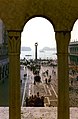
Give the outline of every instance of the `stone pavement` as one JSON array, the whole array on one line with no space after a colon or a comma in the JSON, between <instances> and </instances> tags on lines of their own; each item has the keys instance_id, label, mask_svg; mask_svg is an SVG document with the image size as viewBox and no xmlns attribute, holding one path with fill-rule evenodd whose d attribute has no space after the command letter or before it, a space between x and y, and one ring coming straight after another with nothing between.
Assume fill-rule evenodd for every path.
<instances>
[{"instance_id":1,"label":"stone pavement","mask_svg":"<svg viewBox=\"0 0 78 119\"><path fill-rule=\"evenodd\" d=\"M53 68L48 66L49 67L44 67L46 66L42 67L41 66L40 74L42 83L37 83L37 85L35 85L33 84L34 80L34 76L32 72L29 70L28 71L29 78L28 79L28 83L26 88L26 90L27 88L26 93L28 93L28 96L34 95L38 93L36 92L39 92L41 97L42 95L46 98L44 98L44 103L45 107L50 107L48 106L53 107L57 107L58 103L58 87L57 72L57 67L54 68L55 72L56 70L56 75L53 75L52 72ZM74 80L73 84L70 88L69 86L69 99L70 107L75 107L77 106L78 108L78 81ZM49 72L49 75L53 76L52 77L51 84L49 85L48 86L45 82L45 76L44 76L41 74L47 70L48 68ZM26 105L24 102L24 106Z\"/></svg>"},{"instance_id":2,"label":"stone pavement","mask_svg":"<svg viewBox=\"0 0 78 119\"><path fill-rule=\"evenodd\" d=\"M35 107L25 107L27 108L24 107L22 108L21 109L21 119L57 119L57 107L37 107L39 108ZM8 109L10 108L6 107L0 107L0 119L9 119L9 110ZM78 108L76 107L72 108L70 108L70 119L78 119Z\"/></svg>"},{"instance_id":3,"label":"stone pavement","mask_svg":"<svg viewBox=\"0 0 78 119\"><path fill-rule=\"evenodd\" d=\"M29 77L28 82L29 82L26 88L27 89L28 87L28 90L29 88L28 93L26 89L26 95L31 96L32 95L36 95L38 91L40 95L40 96L44 96L45 98L44 99L44 103L45 107L50 106L51 106L55 107L53 106L57 107L57 97L58 99L57 90L57 81L56 76L52 75L51 71L52 73L52 67L41 67L40 73L41 79L41 83L36 83L36 85L34 85L34 75L33 74L29 69L28 72ZM45 77L41 74L47 70L47 68L49 72L49 76L50 74L52 79L51 78L51 82L50 85L45 83ZM25 107L25 104L24 105Z\"/></svg>"},{"instance_id":4,"label":"stone pavement","mask_svg":"<svg viewBox=\"0 0 78 119\"><path fill-rule=\"evenodd\" d=\"M40 84L36 84L34 87L34 94L38 94L36 93L39 92L40 96L44 96L45 98L44 97L44 102L45 106L57 106L57 96L58 98L57 94L55 94L54 90L52 89L54 89L51 83L50 85L49 85L41 83Z\"/></svg>"}]
</instances>

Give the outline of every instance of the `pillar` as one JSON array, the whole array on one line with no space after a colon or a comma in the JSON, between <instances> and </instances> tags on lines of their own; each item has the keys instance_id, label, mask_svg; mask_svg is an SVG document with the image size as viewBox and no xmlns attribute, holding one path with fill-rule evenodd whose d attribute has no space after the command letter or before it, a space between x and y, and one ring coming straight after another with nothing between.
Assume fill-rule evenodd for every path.
<instances>
[{"instance_id":1,"label":"pillar","mask_svg":"<svg viewBox=\"0 0 78 119\"><path fill-rule=\"evenodd\" d=\"M20 92L20 44L21 34L20 36L21 32L19 31L8 31L8 46L9 52L8 50L9 60L9 119L21 119L21 107Z\"/></svg>"},{"instance_id":2,"label":"pillar","mask_svg":"<svg viewBox=\"0 0 78 119\"><path fill-rule=\"evenodd\" d=\"M57 51L58 65L58 119L69 119L69 80L68 65L68 47L70 39L70 32L63 31L61 32L55 32L56 41L57 45Z\"/></svg>"}]
</instances>

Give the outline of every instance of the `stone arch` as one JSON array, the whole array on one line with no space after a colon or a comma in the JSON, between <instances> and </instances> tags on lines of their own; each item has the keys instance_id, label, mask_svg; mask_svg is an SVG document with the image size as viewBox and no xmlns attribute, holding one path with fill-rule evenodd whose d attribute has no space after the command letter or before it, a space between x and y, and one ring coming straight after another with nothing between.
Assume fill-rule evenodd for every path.
<instances>
[{"instance_id":1,"label":"stone arch","mask_svg":"<svg viewBox=\"0 0 78 119\"><path fill-rule=\"evenodd\" d=\"M72 24L71 31L73 30L75 24L78 20L78 18L74 20Z\"/></svg>"},{"instance_id":2,"label":"stone arch","mask_svg":"<svg viewBox=\"0 0 78 119\"><path fill-rule=\"evenodd\" d=\"M76 19L73 23L72 25L71 36L70 42L73 42L77 41L77 37L78 27L78 19ZM76 30L76 31L75 32L75 30ZM73 35L73 33L74 33L74 34ZM71 40L72 40L73 41L71 41Z\"/></svg>"},{"instance_id":3,"label":"stone arch","mask_svg":"<svg viewBox=\"0 0 78 119\"><path fill-rule=\"evenodd\" d=\"M78 19L77 17L76 19L74 19L71 25L71 32L73 29L75 24Z\"/></svg>"},{"instance_id":4,"label":"stone arch","mask_svg":"<svg viewBox=\"0 0 78 119\"><path fill-rule=\"evenodd\" d=\"M40 15L35 15L37 16L30 17L30 18L27 22L28 24L29 21L33 21L33 19L37 20L35 19L38 18L36 19L41 18L42 22L44 20L43 24L45 21L46 21L50 27L51 35L50 33L51 38L50 41L47 39L49 38L45 39L49 42L51 41L51 42L54 41L54 45L56 48L56 41L55 36L54 27L51 21L52 20L50 20L47 18ZM48 28L47 26L46 28L46 23L45 26L45 27L47 31L47 32L48 35L48 30L47 30ZM41 31L43 32L43 37L44 36L47 34L44 34L44 31L46 30ZM33 23L35 26L35 23L30 22L32 26ZM40 24L41 29L43 25L42 23L42 25ZM52 43L50 47L54 46L53 45ZM45 41L44 39L46 38L43 38L44 43ZM25 25L25 29L26 29L26 23ZM22 41L22 40L25 38L21 39L21 43ZM33 31L35 28L34 26ZM33 40L31 39L30 37L31 41ZM38 40L39 42L41 41L39 40ZM25 40L27 40L26 38ZM24 32L24 29L23 30ZM26 32L27 31L25 31L25 32ZM21 31L21 33L22 33L22 32ZM37 33L38 33L38 32L37 31ZM53 37L52 38L52 36L53 36ZM41 37L41 39L42 39L42 38ZM30 43L31 45L31 42ZM47 57L48 57L48 56L47 55Z\"/></svg>"},{"instance_id":5,"label":"stone arch","mask_svg":"<svg viewBox=\"0 0 78 119\"><path fill-rule=\"evenodd\" d=\"M39 17L43 18L49 21L52 25L54 30L55 30L55 25L51 18L46 15L41 15L35 14L37 15L28 16L30 17L26 18L24 22L22 28L22 32L23 30L23 29L26 23L30 20L34 18Z\"/></svg>"},{"instance_id":6,"label":"stone arch","mask_svg":"<svg viewBox=\"0 0 78 119\"><path fill-rule=\"evenodd\" d=\"M30 16L41 15L45 17L46 16L51 19L52 19L55 31L61 31L66 30L71 31L72 24L73 22L77 17L78 16L77 1L73 3L72 1L70 6L70 2L66 1L63 1L63 2L59 0L58 2L50 0L46 1L45 0L41 1L37 0L37 1L30 0L29 2L28 0L21 2L23 1L19 1L19 5L18 2L18 1L8 2L10 1L5 2L5 1L6 0L0 2L0 3L2 7L0 7L0 15L4 22L6 26L7 30L12 30L16 29L22 31L22 30L24 26L24 24L28 21L25 19L29 19Z\"/></svg>"}]
</instances>

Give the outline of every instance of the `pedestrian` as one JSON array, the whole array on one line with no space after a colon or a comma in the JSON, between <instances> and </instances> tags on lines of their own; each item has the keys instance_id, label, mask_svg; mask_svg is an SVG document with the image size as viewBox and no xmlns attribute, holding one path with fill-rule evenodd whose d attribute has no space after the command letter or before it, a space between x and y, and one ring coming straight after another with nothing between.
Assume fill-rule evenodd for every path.
<instances>
[{"instance_id":1,"label":"pedestrian","mask_svg":"<svg viewBox=\"0 0 78 119\"><path fill-rule=\"evenodd\" d=\"M46 72L46 73L48 77L48 69Z\"/></svg>"},{"instance_id":2,"label":"pedestrian","mask_svg":"<svg viewBox=\"0 0 78 119\"><path fill-rule=\"evenodd\" d=\"M34 81L34 85L36 85L35 79Z\"/></svg>"},{"instance_id":3,"label":"pedestrian","mask_svg":"<svg viewBox=\"0 0 78 119\"><path fill-rule=\"evenodd\" d=\"M21 83L22 85L22 80L20 81Z\"/></svg>"},{"instance_id":4,"label":"pedestrian","mask_svg":"<svg viewBox=\"0 0 78 119\"><path fill-rule=\"evenodd\" d=\"M33 98L34 104L34 108L35 106L35 101L37 97L35 94Z\"/></svg>"},{"instance_id":5,"label":"pedestrian","mask_svg":"<svg viewBox=\"0 0 78 119\"><path fill-rule=\"evenodd\" d=\"M78 80L78 75L77 77L77 82Z\"/></svg>"},{"instance_id":6,"label":"pedestrian","mask_svg":"<svg viewBox=\"0 0 78 119\"><path fill-rule=\"evenodd\" d=\"M47 76L45 79L45 83L47 84Z\"/></svg>"},{"instance_id":7,"label":"pedestrian","mask_svg":"<svg viewBox=\"0 0 78 119\"><path fill-rule=\"evenodd\" d=\"M73 85L73 80L71 80L71 85Z\"/></svg>"},{"instance_id":8,"label":"pedestrian","mask_svg":"<svg viewBox=\"0 0 78 119\"><path fill-rule=\"evenodd\" d=\"M35 100L34 105L36 107L41 107L41 100L39 96L39 92L37 92L37 96Z\"/></svg>"},{"instance_id":9,"label":"pedestrian","mask_svg":"<svg viewBox=\"0 0 78 119\"><path fill-rule=\"evenodd\" d=\"M28 106L31 107L32 107L32 97L30 95L28 102Z\"/></svg>"},{"instance_id":10,"label":"pedestrian","mask_svg":"<svg viewBox=\"0 0 78 119\"><path fill-rule=\"evenodd\" d=\"M54 75L54 70L52 70L52 74Z\"/></svg>"},{"instance_id":11,"label":"pedestrian","mask_svg":"<svg viewBox=\"0 0 78 119\"><path fill-rule=\"evenodd\" d=\"M26 104L26 107L28 107L28 98L27 96L25 100Z\"/></svg>"},{"instance_id":12,"label":"pedestrian","mask_svg":"<svg viewBox=\"0 0 78 119\"><path fill-rule=\"evenodd\" d=\"M34 84L35 86L35 82L39 82L40 83L41 82L41 78L39 74L39 73L35 76L34 77Z\"/></svg>"},{"instance_id":13,"label":"pedestrian","mask_svg":"<svg viewBox=\"0 0 78 119\"><path fill-rule=\"evenodd\" d=\"M50 84L51 80L51 74L48 80L48 84Z\"/></svg>"},{"instance_id":14,"label":"pedestrian","mask_svg":"<svg viewBox=\"0 0 78 119\"><path fill-rule=\"evenodd\" d=\"M56 75L56 72L54 70L54 75Z\"/></svg>"},{"instance_id":15,"label":"pedestrian","mask_svg":"<svg viewBox=\"0 0 78 119\"><path fill-rule=\"evenodd\" d=\"M41 96L41 107L44 107L44 96Z\"/></svg>"}]
</instances>

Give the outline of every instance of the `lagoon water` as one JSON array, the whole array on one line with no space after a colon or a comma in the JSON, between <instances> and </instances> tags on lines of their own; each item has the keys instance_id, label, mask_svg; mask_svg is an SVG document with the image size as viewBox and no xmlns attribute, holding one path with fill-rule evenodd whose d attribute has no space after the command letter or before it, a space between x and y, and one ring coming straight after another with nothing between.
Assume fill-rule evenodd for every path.
<instances>
[{"instance_id":1,"label":"lagoon water","mask_svg":"<svg viewBox=\"0 0 78 119\"><path fill-rule=\"evenodd\" d=\"M44 59L57 59L56 50L48 50L50 51L44 50L46 51L40 51L36 52L38 53L38 60L39 58ZM32 49L31 51L21 51L20 58L21 59L23 59L25 57L27 59L35 59L35 53Z\"/></svg>"}]
</instances>

